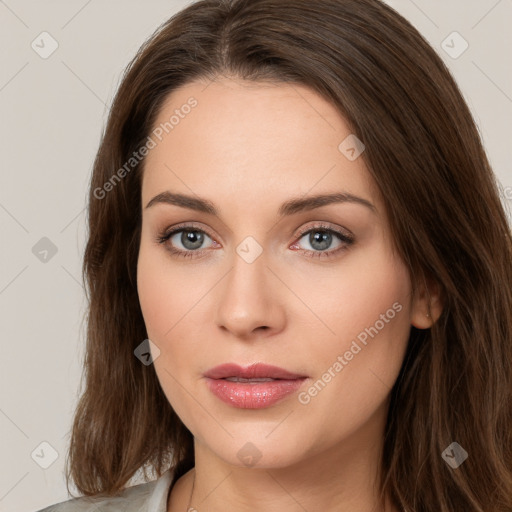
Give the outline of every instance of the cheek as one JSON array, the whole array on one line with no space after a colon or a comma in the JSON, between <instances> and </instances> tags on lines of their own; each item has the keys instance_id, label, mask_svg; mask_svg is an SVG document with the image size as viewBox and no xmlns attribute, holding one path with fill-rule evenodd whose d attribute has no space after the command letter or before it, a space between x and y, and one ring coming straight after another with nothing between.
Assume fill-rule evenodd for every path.
<instances>
[{"instance_id":1,"label":"cheek","mask_svg":"<svg viewBox=\"0 0 512 512\"><path fill-rule=\"evenodd\" d=\"M140 248L137 269L137 282L139 301L148 337L160 349L160 355L154 361L155 370L161 382L167 382L164 388L166 393L174 388L172 376L176 374L175 362L187 360L188 345L181 343L173 343L181 329L186 329L187 312L192 306L194 301L191 295L195 295L191 290L188 274L171 270L164 250L152 247L143 241Z\"/></svg>"},{"instance_id":2,"label":"cheek","mask_svg":"<svg viewBox=\"0 0 512 512\"><path fill-rule=\"evenodd\" d=\"M324 325L316 321L316 332L321 334L306 336L316 342L308 344L306 358L313 366L317 379L330 370L336 376L328 386L332 391L323 394L325 400L335 399L335 395L351 403L351 408L366 401L381 400L393 385L402 363L410 331L411 297L409 274L404 264L383 244L376 244L371 249L359 252L347 258L335 269L331 269L323 274L317 273L314 279L298 279L297 295L308 298L308 304ZM349 389L351 397L345 393ZM342 363L337 359L342 356ZM341 363L333 368L336 362Z\"/></svg>"},{"instance_id":3,"label":"cheek","mask_svg":"<svg viewBox=\"0 0 512 512\"><path fill-rule=\"evenodd\" d=\"M374 243L362 250L349 254L336 265L313 269L306 267L287 280L294 283L294 289L299 297L304 298L304 303L324 325L317 323L318 328L322 327L322 335L326 341L349 340L376 323L384 315L386 328L388 332L399 324L408 328L409 324L410 296L410 279L406 268L402 261L392 253L383 239L376 237Z\"/></svg>"},{"instance_id":4,"label":"cheek","mask_svg":"<svg viewBox=\"0 0 512 512\"><path fill-rule=\"evenodd\" d=\"M165 336L177 321L187 313L200 296L198 287L193 285L197 282L188 270L177 271L175 266L171 267L170 260L164 248L150 246L149 242L143 240L140 248L137 269L137 285L139 301L149 336L163 341Z\"/></svg>"},{"instance_id":5,"label":"cheek","mask_svg":"<svg viewBox=\"0 0 512 512\"><path fill-rule=\"evenodd\" d=\"M140 247L137 271L137 281L139 301L148 337L160 349L160 356L154 360L155 369L166 391L175 397L175 382L172 377L178 378L180 382L200 374L197 368L197 356L204 348L205 334L198 319L206 318L207 293L212 287L202 271L191 269L192 265L178 265L171 261L164 248L152 246L143 242Z\"/></svg>"},{"instance_id":6,"label":"cheek","mask_svg":"<svg viewBox=\"0 0 512 512\"><path fill-rule=\"evenodd\" d=\"M394 339L393 333L396 329L401 330L403 326L409 327L410 284L408 274L404 266L400 262L387 258L382 258L378 263L365 265L359 271L352 274L347 281L350 292L344 297L346 306L344 312L340 312L344 318L352 319L347 325L351 327L347 333L354 337L362 333L375 332L371 327L376 328L381 334L386 332ZM359 338L364 339L364 334Z\"/></svg>"},{"instance_id":7,"label":"cheek","mask_svg":"<svg viewBox=\"0 0 512 512\"><path fill-rule=\"evenodd\" d=\"M410 331L410 294L408 273L403 265L383 252L370 258L361 256L356 263L349 265L337 275L337 284L333 284L311 297L325 322L335 334L329 333L325 328L321 343L311 343L301 351L304 359L310 362L312 379L310 387L306 388L298 397L301 409L302 427L305 431L314 432L326 447L343 437L348 437L364 428L372 418L378 418L377 411L383 411L402 364ZM319 423L317 418L330 418L325 425Z\"/></svg>"},{"instance_id":8,"label":"cheek","mask_svg":"<svg viewBox=\"0 0 512 512\"><path fill-rule=\"evenodd\" d=\"M171 310L172 304L167 303L172 297L167 291L167 287L162 277L161 269L151 250L146 250L142 244L140 249L137 270L137 285L139 300L149 338L156 338L155 334L163 329L165 322L170 320L166 316L165 311Z\"/></svg>"}]
</instances>

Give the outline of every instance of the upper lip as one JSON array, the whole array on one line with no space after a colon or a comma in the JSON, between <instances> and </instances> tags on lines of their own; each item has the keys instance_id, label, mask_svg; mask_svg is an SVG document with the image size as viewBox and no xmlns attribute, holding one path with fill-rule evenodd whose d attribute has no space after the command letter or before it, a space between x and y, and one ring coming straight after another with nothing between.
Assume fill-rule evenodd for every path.
<instances>
[{"instance_id":1,"label":"upper lip","mask_svg":"<svg viewBox=\"0 0 512 512\"><path fill-rule=\"evenodd\" d=\"M231 377L236 377L248 379L255 378L267 378L293 380L304 378L307 377L304 375L296 374L276 366L260 363L255 363L244 367L234 363L226 363L212 368L205 372L203 376L214 379L221 379Z\"/></svg>"}]
</instances>

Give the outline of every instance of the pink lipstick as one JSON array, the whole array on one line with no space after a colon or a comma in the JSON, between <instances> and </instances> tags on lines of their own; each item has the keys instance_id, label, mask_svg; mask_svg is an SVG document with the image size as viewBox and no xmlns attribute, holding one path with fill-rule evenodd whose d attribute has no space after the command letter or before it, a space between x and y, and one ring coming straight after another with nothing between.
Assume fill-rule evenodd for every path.
<instances>
[{"instance_id":1,"label":"pink lipstick","mask_svg":"<svg viewBox=\"0 0 512 512\"><path fill-rule=\"evenodd\" d=\"M258 363L245 367L230 363L214 367L204 374L209 390L221 400L237 408L256 409L269 407L299 389L308 376L291 373L279 367Z\"/></svg>"}]
</instances>

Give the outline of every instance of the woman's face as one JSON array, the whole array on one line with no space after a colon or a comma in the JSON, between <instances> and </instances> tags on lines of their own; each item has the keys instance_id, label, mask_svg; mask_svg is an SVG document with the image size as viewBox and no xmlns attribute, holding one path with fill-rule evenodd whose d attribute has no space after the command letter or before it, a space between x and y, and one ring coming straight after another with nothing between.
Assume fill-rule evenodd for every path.
<instances>
[{"instance_id":1,"label":"woman's face","mask_svg":"<svg viewBox=\"0 0 512 512\"><path fill-rule=\"evenodd\" d=\"M375 436L382 435L390 391L400 370L415 309L407 269L393 250L388 223L382 205L350 130L333 106L307 88L297 85L250 83L225 78L217 82L188 84L170 95L155 124L144 171L142 191L143 222L138 267L138 292L149 339L159 349L153 352L156 373L169 402L200 445L228 464L282 467L325 453L337 453L358 449ZM245 368L258 363L279 367L294 375L288 376L262 368L262 373L239 373L231 368L208 379L205 373L228 362ZM267 379L259 382L234 382L239 375ZM338 194L338 201L310 198ZM158 238L181 228L161 243Z\"/></svg>"}]
</instances>

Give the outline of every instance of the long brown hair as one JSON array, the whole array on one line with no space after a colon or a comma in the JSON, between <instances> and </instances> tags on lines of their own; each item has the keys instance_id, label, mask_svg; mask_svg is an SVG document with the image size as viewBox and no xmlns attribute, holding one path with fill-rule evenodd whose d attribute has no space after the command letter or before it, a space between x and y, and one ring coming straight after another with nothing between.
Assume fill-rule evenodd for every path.
<instances>
[{"instance_id":1,"label":"long brown hair","mask_svg":"<svg viewBox=\"0 0 512 512\"><path fill-rule=\"evenodd\" d=\"M141 176L145 159L135 162L129 159L147 140L163 102L173 90L198 78L213 79L221 75L306 85L332 103L367 147L362 156L385 202L396 249L410 271L413 287L428 280L441 288L444 310L430 330L411 329L406 356L392 392L384 443L381 492L411 512L512 511L512 238L496 182L472 116L457 86L441 59L411 24L379 0L202 0L192 4L164 23L142 47L127 68L115 98L94 164L89 193L88 239L82 268L89 302L84 378L86 383L74 416L66 475L83 495L113 495L123 489L138 470L151 469L158 476L173 467L175 481L194 465L193 437L167 402L152 365L142 365L133 352L147 335L137 296L136 271L141 225ZM454 440L468 452L468 459L455 470L448 466L441 454Z\"/></svg>"}]
</instances>

